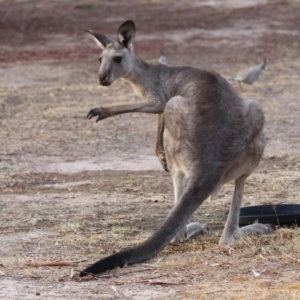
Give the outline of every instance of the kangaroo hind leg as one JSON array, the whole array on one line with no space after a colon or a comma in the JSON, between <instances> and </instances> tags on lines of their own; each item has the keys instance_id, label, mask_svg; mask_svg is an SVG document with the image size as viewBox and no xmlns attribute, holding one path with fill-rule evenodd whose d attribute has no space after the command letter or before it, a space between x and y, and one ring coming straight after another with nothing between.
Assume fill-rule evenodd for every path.
<instances>
[{"instance_id":1,"label":"kangaroo hind leg","mask_svg":"<svg viewBox=\"0 0 300 300\"><path fill-rule=\"evenodd\" d=\"M174 242L182 242L193 237L206 233L207 229L207 225L205 224L201 224L198 222L192 222L180 228L180 229L176 234L174 238ZM180 171L175 171L177 172L172 172L172 176L174 191L175 206L180 202L180 198L184 190L184 174Z\"/></svg>"},{"instance_id":2,"label":"kangaroo hind leg","mask_svg":"<svg viewBox=\"0 0 300 300\"><path fill-rule=\"evenodd\" d=\"M244 189L245 180L249 175L243 175L235 180L235 186L234 193L229 213L222 235L219 242L221 244L230 244L234 242L234 240L239 239L251 234L256 235L260 235L267 234L275 230L274 224L261 224L257 223L246 226L239 228L239 216L240 210Z\"/></svg>"}]
</instances>

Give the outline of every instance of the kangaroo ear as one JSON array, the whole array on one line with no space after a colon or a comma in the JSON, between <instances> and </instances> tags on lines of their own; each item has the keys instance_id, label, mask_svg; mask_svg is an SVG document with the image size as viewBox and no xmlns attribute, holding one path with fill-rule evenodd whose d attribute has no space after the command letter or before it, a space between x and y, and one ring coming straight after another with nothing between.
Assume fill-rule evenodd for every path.
<instances>
[{"instance_id":1,"label":"kangaroo ear","mask_svg":"<svg viewBox=\"0 0 300 300\"><path fill-rule=\"evenodd\" d=\"M101 34L92 32L91 30L83 30L86 32L90 34L93 38L98 46L103 50L105 49L108 44L113 42L113 40Z\"/></svg>"},{"instance_id":2,"label":"kangaroo ear","mask_svg":"<svg viewBox=\"0 0 300 300\"><path fill-rule=\"evenodd\" d=\"M130 48L134 39L136 30L134 22L130 20L128 20L121 25L118 30L118 35L119 43L125 47L128 48Z\"/></svg>"}]
</instances>

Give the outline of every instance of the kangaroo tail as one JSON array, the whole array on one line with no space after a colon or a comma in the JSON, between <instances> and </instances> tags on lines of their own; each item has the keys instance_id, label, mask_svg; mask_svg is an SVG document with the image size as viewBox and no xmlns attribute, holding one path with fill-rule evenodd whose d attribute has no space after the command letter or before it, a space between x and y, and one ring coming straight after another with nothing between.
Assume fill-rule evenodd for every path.
<instances>
[{"instance_id":1,"label":"kangaroo tail","mask_svg":"<svg viewBox=\"0 0 300 300\"><path fill-rule=\"evenodd\" d=\"M207 174L213 172L208 172L203 177L195 179L190 179L186 188L177 205L175 205L168 215L159 229L143 243L131 248L125 249L110 256L104 258L100 260L88 267L80 273L80 278L89 274L95 274L103 272L107 270L113 269L142 262L153 257L163 249L172 239L179 230L186 224L188 220L195 211L210 194L212 192L219 180L216 180L216 172L213 177L213 178Z\"/></svg>"}]
</instances>

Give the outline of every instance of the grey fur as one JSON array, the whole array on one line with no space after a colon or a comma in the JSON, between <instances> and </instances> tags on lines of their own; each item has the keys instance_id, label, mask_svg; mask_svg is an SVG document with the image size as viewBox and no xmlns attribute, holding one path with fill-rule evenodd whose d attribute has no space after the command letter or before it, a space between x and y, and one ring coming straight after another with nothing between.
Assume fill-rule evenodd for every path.
<instances>
[{"instance_id":1,"label":"grey fur","mask_svg":"<svg viewBox=\"0 0 300 300\"><path fill-rule=\"evenodd\" d=\"M262 234L270 232L270 226L258 224L243 229L238 227L239 212L242 199L245 180L253 171L260 161L265 145L265 139L263 131L264 115L258 103L251 100L243 100L226 80L213 71L189 66L173 67L162 64L151 65L143 61L134 54L132 44L134 33L132 21L127 21L118 29L119 41L115 41L105 46L102 55L102 61L98 77L101 85L110 85L115 79L122 78L132 84L137 94L147 100L141 103L103 108L95 108L89 112L88 118L97 117L97 121L122 113L135 112L154 113L159 115L156 151L163 165L167 160L167 166L171 174L174 186L175 204L163 223L153 235L140 245L116 253L97 262L83 271L79 276L84 276L89 273L95 274L111 269L144 261L154 256L160 251L174 238L178 241L182 241L205 231L206 227L196 222L186 225L190 217L209 195L218 189L224 183L235 180L235 189L230 211L220 242L224 244L232 243L236 238L240 238L249 233ZM118 63L113 60L117 57L122 56L122 61Z\"/></svg>"}]
</instances>

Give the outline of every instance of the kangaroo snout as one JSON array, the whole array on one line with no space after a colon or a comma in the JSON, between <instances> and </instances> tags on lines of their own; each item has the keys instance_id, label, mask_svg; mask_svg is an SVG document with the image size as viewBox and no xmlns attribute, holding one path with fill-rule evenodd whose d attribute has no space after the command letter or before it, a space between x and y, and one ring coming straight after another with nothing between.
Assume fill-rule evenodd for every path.
<instances>
[{"instance_id":1,"label":"kangaroo snout","mask_svg":"<svg viewBox=\"0 0 300 300\"><path fill-rule=\"evenodd\" d=\"M103 86L109 86L110 84L109 76L106 75L108 74L99 74L98 79L98 83Z\"/></svg>"}]
</instances>

